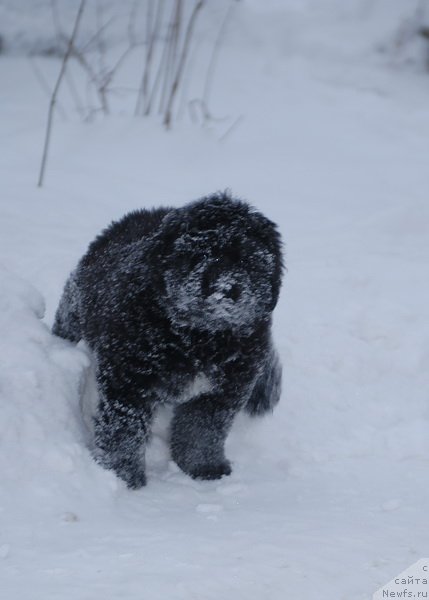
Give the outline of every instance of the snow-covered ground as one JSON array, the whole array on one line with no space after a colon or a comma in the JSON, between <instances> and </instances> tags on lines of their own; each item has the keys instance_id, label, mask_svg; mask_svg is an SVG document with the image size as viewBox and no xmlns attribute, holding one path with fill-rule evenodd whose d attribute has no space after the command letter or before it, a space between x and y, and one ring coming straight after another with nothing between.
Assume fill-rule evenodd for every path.
<instances>
[{"instance_id":1,"label":"snow-covered ground","mask_svg":"<svg viewBox=\"0 0 429 600\"><path fill-rule=\"evenodd\" d=\"M386 47L405 3L362 0L351 3L303 1L246 1L238 6L221 54L212 101L214 113L242 119L221 142L222 124L206 130L181 121L167 134L155 120L133 119L127 104L107 118L84 124L69 108L66 119L56 119L45 188L36 188L48 101L27 59L14 53L0 56L0 266L0 598L6 600L102 600L107 599L242 600L363 600L399 572L429 553L429 456L429 76L415 68L406 68L376 48ZM132 208L165 204L178 205L225 187L253 203L279 224L286 243L288 273L275 316L275 335L284 365L284 395L273 416L259 421L239 418L228 440L228 453L234 464L233 476L214 482L194 482L168 461L166 416L162 414L149 453L148 486L141 491L130 491L112 475L95 464L85 447L79 399L92 377L85 348L75 347L51 336L49 329L65 278L97 231ZM60 68L57 59L36 59L51 84Z\"/></svg>"}]
</instances>

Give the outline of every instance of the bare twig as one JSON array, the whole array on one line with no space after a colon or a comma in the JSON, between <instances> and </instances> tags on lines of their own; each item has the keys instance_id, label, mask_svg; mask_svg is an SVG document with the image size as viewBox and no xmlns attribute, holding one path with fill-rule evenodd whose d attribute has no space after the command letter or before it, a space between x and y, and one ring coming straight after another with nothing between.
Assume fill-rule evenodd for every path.
<instances>
[{"instance_id":1,"label":"bare twig","mask_svg":"<svg viewBox=\"0 0 429 600\"><path fill-rule=\"evenodd\" d=\"M105 51L103 19L103 10L100 0L96 0L95 9L96 22L98 35L96 35L96 44L98 59L98 66L97 73L98 75L94 81L96 84L98 81L98 88L102 109L105 115L109 113L109 108L107 96L107 76L108 78L105 56Z\"/></svg>"},{"instance_id":2,"label":"bare twig","mask_svg":"<svg viewBox=\"0 0 429 600\"><path fill-rule=\"evenodd\" d=\"M65 79L76 107L78 113L83 120L85 119L85 111L83 107L83 103L82 102L70 70L69 68L65 73Z\"/></svg>"},{"instance_id":3,"label":"bare twig","mask_svg":"<svg viewBox=\"0 0 429 600\"><path fill-rule=\"evenodd\" d=\"M198 98L196 98L188 102L188 110L192 121L202 126L206 125L208 123L221 123L230 120L229 116L216 117L211 113L203 100Z\"/></svg>"},{"instance_id":4,"label":"bare twig","mask_svg":"<svg viewBox=\"0 0 429 600\"><path fill-rule=\"evenodd\" d=\"M195 65L200 54L201 42L198 44L194 44L193 48L189 50L189 56L182 78L180 98L178 100L178 106L176 115L176 119L180 120L186 112L189 102L188 98L189 94L189 89L195 69Z\"/></svg>"},{"instance_id":5,"label":"bare twig","mask_svg":"<svg viewBox=\"0 0 429 600\"><path fill-rule=\"evenodd\" d=\"M136 37L135 30L135 25L137 21L137 17L140 3L139 0L134 0L130 13L130 16L127 29L128 29L128 34L129 42L131 46L136 46L138 42Z\"/></svg>"},{"instance_id":6,"label":"bare twig","mask_svg":"<svg viewBox=\"0 0 429 600\"><path fill-rule=\"evenodd\" d=\"M134 48L130 46L124 50L124 51L117 60L115 64L108 71L102 80L100 84L99 89L102 99L103 97L105 112L108 113L109 111L107 100L107 95L110 88L111 83L116 73L122 64Z\"/></svg>"},{"instance_id":7,"label":"bare twig","mask_svg":"<svg viewBox=\"0 0 429 600\"><path fill-rule=\"evenodd\" d=\"M76 43L77 31L86 0L81 0L71 36L64 34L56 0L50 0L59 49L63 57L60 73L51 97L45 143L39 179L39 186L43 185L43 178L48 151L55 108L60 109L56 99L63 77L68 85L70 94L82 118L87 120L100 113L108 114L115 95L126 93L131 87L117 87L116 75L131 52L140 45L145 45L134 113L145 116L156 111L161 115L162 123L167 129L189 108L191 119L202 125L230 119L216 119L208 109L219 53L235 0L230 0L230 4L223 16L216 34L203 81L202 97L188 101L190 83L194 76L193 66L201 54L195 31L200 12L206 4L206 0L168 0L134 0L128 16L128 41L114 63L106 43L106 31L113 19L108 19L101 0L94 0L95 20L96 31L83 43ZM87 76L86 93L75 86L68 63L73 58ZM136 35L136 16L140 6L145 6L145 35ZM42 87L50 93L46 85L41 82ZM237 123L233 123L230 130L234 129ZM229 129L222 137L229 136Z\"/></svg>"},{"instance_id":8,"label":"bare twig","mask_svg":"<svg viewBox=\"0 0 429 600\"><path fill-rule=\"evenodd\" d=\"M183 0L176 0L172 18L169 27L169 34L165 43L166 49L166 56L165 65L163 69L163 82L158 111L161 115L164 111L174 78L174 73L176 66L177 50L182 22L182 16Z\"/></svg>"},{"instance_id":9,"label":"bare twig","mask_svg":"<svg viewBox=\"0 0 429 600\"><path fill-rule=\"evenodd\" d=\"M63 79L64 75L77 33L85 5L86 0L81 0L75 20L74 26L70 37L66 51L63 58L60 71L51 97L48 114L48 118L43 152L39 176L38 183L38 187L42 187L43 183L49 147L53 120L54 111L60 86Z\"/></svg>"},{"instance_id":10,"label":"bare twig","mask_svg":"<svg viewBox=\"0 0 429 600\"><path fill-rule=\"evenodd\" d=\"M62 27L59 14L57 0L51 0L51 8L53 21L56 35L58 44L60 47L65 40L65 36L63 33Z\"/></svg>"},{"instance_id":11,"label":"bare twig","mask_svg":"<svg viewBox=\"0 0 429 600\"><path fill-rule=\"evenodd\" d=\"M52 91L42 71L39 67L35 59L30 56L28 58L36 78L44 92L47 94L48 98L50 98L52 94ZM57 101L57 108L58 112L63 119L66 119L65 111L61 105Z\"/></svg>"},{"instance_id":12,"label":"bare twig","mask_svg":"<svg viewBox=\"0 0 429 600\"><path fill-rule=\"evenodd\" d=\"M114 22L114 18L112 17L111 17L101 26L100 27L90 39L82 46L81 46L80 50L82 53L88 51L86 50L90 50L92 45L95 44L102 33Z\"/></svg>"},{"instance_id":13,"label":"bare twig","mask_svg":"<svg viewBox=\"0 0 429 600\"><path fill-rule=\"evenodd\" d=\"M95 36L96 45L98 56L99 71L102 75L106 72L105 51L104 33L103 16L103 9L100 0L96 0L95 9L97 27L97 31L98 35Z\"/></svg>"},{"instance_id":14,"label":"bare twig","mask_svg":"<svg viewBox=\"0 0 429 600\"><path fill-rule=\"evenodd\" d=\"M97 95L100 103L101 109L106 115L108 111L107 103L104 92L101 88L102 88L101 76L95 71L93 67L81 50L77 48L73 45L71 49L71 55L76 58L81 67L85 70L88 76L88 80L90 84L94 86Z\"/></svg>"},{"instance_id":15,"label":"bare twig","mask_svg":"<svg viewBox=\"0 0 429 600\"><path fill-rule=\"evenodd\" d=\"M143 109L144 114L147 114L148 107L150 104L149 90L150 84L150 78L154 54L156 42L161 28L164 6L164 0L158 0L157 9L153 27L151 27L151 11L149 11L150 3L148 6L147 22L149 25L146 46L146 54L144 68L136 104L135 111L135 117L139 114L142 100L144 104Z\"/></svg>"},{"instance_id":16,"label":"bare twig","mask_svg":"<svg viewBox=\"0 0 429 600\"><path fill-rule=\"evenodd\" d=\"M199 0L195 5L191 15L189 19L187 28L184 39L182 50L172 85L165 112L164 121L164 125L168 130L171 125L173 104L180 82L182 76L188 53L190 42L192 38L193 31L198 14L204 4L204 0Z\"/></svg>"},{"instance_id":17,"label":"bare twig","mask_svg":"<svg viewBox=\"0 0 429 600\"><path fill-rule=\"evenodd\" d=\"M214 75L222 41L226 32L226 29L231 17L232 12L236 4L236 0L232 0L227 10L217 35L207 70L202 96L202 100L207 108L209 105L209 98L212 86Z\"/></svg>"},{"instance_id":18,"label":"bare twig","mask_svg":"<svg viewBox=\"0 0 429 600\"><path fill-rule=\"evenodd\" d=\"M150 114L158 92L158 90L161 84L164 72L167 67L169 58L170 45L169 41L171 37L172 31L172 23L174 19L175 11L175 7L173 10L173 15L170 20L168 30L169 32L166 39L163 44L162 54L158 65L157 71L154 82L147 101L146 107L144 111L144 115L146 116Z\"/></svg>"},{"instance_id":19,"label":"bare twig","mask_svg":"<svg viewBox=\"0 0 429 600\"><path fill-rule=\"evenodd\" d=\"M219 139L219 142L224 142L229 135L238 127L243 120L244 117L241 114L230 126Z\"/></svg>"}]
</instances>

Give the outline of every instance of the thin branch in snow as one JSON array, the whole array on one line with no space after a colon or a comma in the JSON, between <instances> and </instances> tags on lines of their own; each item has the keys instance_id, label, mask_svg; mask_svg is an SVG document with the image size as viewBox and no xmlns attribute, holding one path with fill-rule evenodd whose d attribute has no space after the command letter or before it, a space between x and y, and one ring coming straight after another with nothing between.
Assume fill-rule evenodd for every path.
<instances>
[{"instance_id":1,"label":"thin branch in snow","mask_svg":"<svg viewBox=\"0 0 429 600\"><path fill-rule=\"evenodd\" d=\"M209 104L209 98L214 77L214 74L222 42L224 38L228 24L231 19L232 12L236 4L236 0L232 0L227 10L217 35L207 70L203 91L202 100L207 108Z\"/></svg>"},{"instance_id":2,"label":"thin branch in snow","mask_svg":"<svg viewBox=\"0 0 429 600\"><path fill-rule=\"evenodd\" d=\"M218 141L220 142L224 142L227 138L240 124L243 120L244 118L241 114L231 125L226 131L219 139Z\"/></svg>"},{"instance_id":3,"label":"thin branch in snow","mask_svg":"<svg viewBox=\"0 0 429 600\"><path fill-rule=\"evenodd\" d=\"M179 41L182 23L183 4L183 0L176 0L175 5L169 27L169 34L165 43L166 53L166 58L163 70L163 82L159 105L158 111L160 115L164 112L168 96L174 81L174 73L176 64L178 43Z\"/></svg>"},{"instance_id":4,"label":"thin branch in snow","mask_svg":"<svg viewBox=\"0 0 429 600\"><path fill-rule=\"evenodd\" d=\"M65 79L76 107L78 113L82 119L85 119L85 111L83 105L83 103L77 90L77 88L71 73L71 69L67 69L65 73Z\"/></svg>"},{"instance_id":5,"label":"thin branch in snow","mask_svg":"<svg viewBox=\"0 0 429 600\"><path fill-rule=\"evenodd\" d=\"M171 125L173 104L182 77L188 54L190 44L197 16L204 4L204 0L199 0L195 5L191 15L189 19L181 53L173 81L165 112L164 121L164 125L168 130Z\"/></svg>"},{"instance_id":6,"label":"thin branch in snow","mask_svg":"<svg viewBox=\"0 0 429 600\"><path fill-rule=\"evenodd\" d=\"M43 91L47 94L48 98L51 98L52 91L42 71L34 58L30 56L28 58L30 65L39 84ZM63 119L67 119L65 111L58 101L57 104L57 108L58 112Z\"/></svg>"},{"instance_id":7,"label":"thin branch in snow","mask_svg":"<svg viewBox=\"0 0 429 600\"><path fill-rule=\"evenodd\" d=\"M150 96L149 92L150 86L150 79L156 43L161 29L164 6L164 0L159 0L157 6L156 14L154 22L152 27L151 11L149 10L150 4L148 6L147 21L147 30L146 53L143 73L139 90L135 111L135 117L139 114L142 101L143 103L143 113L146 114L149 109L150 111Z\"/></svg>"},{"instance_id":8,"label":"thin branch in snow","mask_svg":"<svg viewBox=\"0 0 429 600\"><path fill-rule=\"evenodd\" d=\"M58 93L63 79L69 58L70 57L79 26L86 2L86 0L81 0L75 21L72 33L68 42L67 48L62 61L61 67L51 98L49 107L47 124L42 158L38 182L38 187L42 187L43 184L45 171L49 148L54 112L57 100Z\"/></svg>"}]
</instances>

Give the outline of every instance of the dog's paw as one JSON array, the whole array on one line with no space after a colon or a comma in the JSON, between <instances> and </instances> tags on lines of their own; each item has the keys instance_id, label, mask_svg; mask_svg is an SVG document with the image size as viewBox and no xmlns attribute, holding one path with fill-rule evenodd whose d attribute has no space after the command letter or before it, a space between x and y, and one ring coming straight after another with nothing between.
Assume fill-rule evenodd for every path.
<instances>
[{"instance_id":1,"label":"dog's paw","mask_svg":"<svg viewBox=\"0 0 429 600\"><path fill-rule=\"evenodd\" d=\"M221 477L230 475L232 471L231 465L229 461L225 461L218 464L213 465L213 464L202 465L190 471L190 475L195 479L209 480L213 480L220 479Z\"/></svg>"},{"instance_id":2,"label":"dog's paw","mask_svg":"<svg viewBox=\"0 0 429 600\"><path fill-rule=\"evenodd\" d=\"M95 456L98 463L106 469L114 472L118 478L125 482L129 489L137 490L146 485L146 476L144 467L139 462L126 460L116 461L112 461L108 455Z\"/></svg>"},{"instance_id":3,"label":"dog's paw","mask_svg":"<svg viewBox=\"0 0 429 600\"><path fill-rule=\"evenodd\" d=\"M120 474L119 475L126 483L128 488L134 490L140 489L146 485L146 476L144 471L140 470L133 473L127 473L125 477Z\"/></svg>"}]
</instances>

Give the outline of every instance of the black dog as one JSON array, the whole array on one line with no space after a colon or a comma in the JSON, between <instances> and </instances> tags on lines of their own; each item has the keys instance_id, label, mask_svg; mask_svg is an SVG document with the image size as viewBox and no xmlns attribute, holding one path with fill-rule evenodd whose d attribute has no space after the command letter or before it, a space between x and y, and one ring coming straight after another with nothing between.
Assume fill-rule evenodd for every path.
<instances>
[{"instance_id":1,"label":"black dog","mask_svg":"<svg viewBox=\"0 0 429 600\"><path fill-rule=\"evenodd\" d=\"M95 355L100 408L95 419L95 459L105 467L111 469L133 489L145 485L144 445L148 438L153 414L161 403L172 403L175 407L171 430L171 454L178 466L194 478L217 479L232 472L224 453L224 442L236 413L243 408L253 415L262 414L275 406L280 396L281 368L271 340L271 316L279 295L282 271L281 241L274 224L247 204L223 194L216 194L177 209L169 208L136 211L113 223L95 239L66 284L53 327L53 333L72 341L85 340Z\"/></svg>"}]
</instances>

